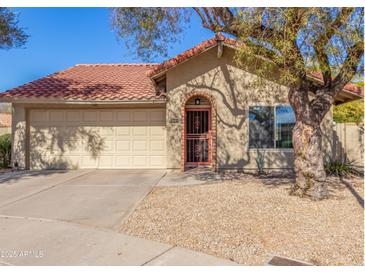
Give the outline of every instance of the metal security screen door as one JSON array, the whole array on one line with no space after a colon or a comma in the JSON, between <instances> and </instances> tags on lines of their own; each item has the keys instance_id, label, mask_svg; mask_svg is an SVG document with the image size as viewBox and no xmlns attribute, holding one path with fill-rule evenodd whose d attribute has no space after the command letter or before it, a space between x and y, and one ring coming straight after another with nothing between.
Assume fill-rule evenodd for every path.
<instances>
[{"instance_id":1,"label":"metal security screen door","mask_svg":"<svg viewBox=\"0 0 365 274\"><path fill-rule=\"evenodd\" d=\"M187 109L186 112L186 164L210 164L210 109Z\"/></svg>"}]
</instances>

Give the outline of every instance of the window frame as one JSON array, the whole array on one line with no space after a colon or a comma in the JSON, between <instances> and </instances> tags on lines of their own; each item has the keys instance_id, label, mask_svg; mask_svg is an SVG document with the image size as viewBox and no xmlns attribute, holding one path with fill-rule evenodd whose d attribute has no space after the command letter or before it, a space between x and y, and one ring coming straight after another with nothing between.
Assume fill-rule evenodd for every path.
<instances>
[{"instance_id":1,"label":"window frame","mask_svg":"<svg viewBox=\"0 0 365 274\"><path fill-rule=\"evenodd\" d=\"M279 107L290 107L292 108L290 104L286 104L268 105L262 105L258 104L256 105L252 105L248 106L247 112L248 126L248 149L251 150L262 150L281 151L288 151L292 152L293 150L293 148L281 148L276 146L277 134L276 112L276 108ZM250 107L270 107L274 108L274 128L273 126L274 132L274 147L270 148L262 148L250 147L250 120L249 115L250 111Z\"/></svg>"}]
</instances>

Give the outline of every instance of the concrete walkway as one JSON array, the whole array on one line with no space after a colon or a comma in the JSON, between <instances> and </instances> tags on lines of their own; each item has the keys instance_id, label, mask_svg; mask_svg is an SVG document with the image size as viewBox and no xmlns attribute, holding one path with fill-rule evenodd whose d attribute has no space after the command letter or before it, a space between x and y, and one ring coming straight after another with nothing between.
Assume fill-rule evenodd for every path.
<instances>
[{"instance_id":1,"label":"concrete walkway","mask_svg":"<svg viewBox=\"0 0 365 274\"><path fill-rule=\"evenodd\" d=\"M100 171L69 171L21 173L8 174L0 176L0 265L236 265L233 262L197 252L165 244L130 236L119 232L119 225L159 181L165 175L165 171L124 171L118 170Z\"/></svg>"},{"instance_id":2,"label":"concrete walkway","mask_svg":"<svg viewBox=\"0 0 365 274\"><path fill-rule=\"evenodd\" d=\"M168 171L166 175L158 182L157 186L183 186L196 185L207 184L218 183L222 182L221 177L219 173L214 172L207 168L195 168L184 172L177 170L172 170Z\"/></svg>"}]
</instances>

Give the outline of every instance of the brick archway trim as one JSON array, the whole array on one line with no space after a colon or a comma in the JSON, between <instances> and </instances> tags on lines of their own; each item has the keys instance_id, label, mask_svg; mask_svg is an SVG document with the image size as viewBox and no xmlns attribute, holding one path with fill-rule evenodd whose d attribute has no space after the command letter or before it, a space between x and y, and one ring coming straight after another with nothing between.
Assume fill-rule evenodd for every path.
<instances>
[{"instance_id":1,"label":"brick archway trim","mask_svg":"<svg viewBox=\"0 0 365 274\"><path fill-rule=\"evenodd\" d=\"M181 170L184 171L186 167L186 151L185 147L186 143L186 125L185 116L186 104L191 98L196 97L202 97L208 100L210 104L211 112L211 153L211 166L213 170L217 170L217 161L216 159L217 155L216 150L217 152L217 123L216 106L215 99L205 91L192 91L185 94L182 103L182 125L183 123L182 130L182 153L181 166Z\"/></svg>"}]
</instances>

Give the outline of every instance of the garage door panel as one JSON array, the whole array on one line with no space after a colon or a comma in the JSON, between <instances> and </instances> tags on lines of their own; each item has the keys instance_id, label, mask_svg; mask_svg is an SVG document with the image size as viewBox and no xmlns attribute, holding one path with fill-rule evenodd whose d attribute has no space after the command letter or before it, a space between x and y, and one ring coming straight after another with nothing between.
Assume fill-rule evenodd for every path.
<instances>
[{"instance_id":1,"label":"garage door panel","mask_svg":"<svg viewBox=\"0 0 365 274\"><path fill-rule=\"evenodd\" d=\"M109 153L114 151L115 149L115 142L113 141L106 141L105 140L103 149L101 153Z\"/></svg>"},{"instance_id":2,"label":"garage door panel","mask_svg":"<svg viewBox=\"0 0 365 274\"><path fill-rule=\"evenodd\" d=\"M100 156L100 161L99 168L113 168L114 166L114 155L106 155L104 156Z\"/></svg>"},{"instance_id":3,"label":"garage door panel","mask_svg":"<svg viewBox=\"0 0 365 274\"><path fill-rule=\"evenodd\" d=\"M63 111L62 111L53 110L49 111L49 121L54 122L63 122L65 119L65 112Z\"/></svg>"},{"instance_id":4,"label":"garage door panel","mask_svg":"<svg viewBox=\"0 0 365 274\"><path fill-rule=\"evenodd\" d=\"M78 162L74 159L70 159L70 157L58 155L40 154L34 154L34 153L30 155L31 164L30 168L35 169L75 169L79 168Z\"/></svg>"},{"instance_id":5,"label":"garage door panel","mask_svg":"<svg viewBox=\"0 0 365 274\"><path fill-rule=\"evenodd\" d=\"M136 127L132 127L132 136L135 137L146 137L150 134L148 134L149 128L148 126L138 126Z\"/></svg>"},{"instance_id":6,"label":"garage door panel","mask_svg":"<svg viewBox=\"0 0 365 274\"><path fill-rule=\"evenodd\" d=\"M166 145L164 141L162 140L150 140L150 155L157 155L161 156L165 155L166 147L165 147Z\"/></svg>"},{"instance_id":7,"label":"garage door panel","mask_svg":"<svg viewBox=\"0 0 365 274\"><path fill-rule=\"evenodd\" d=\"M117 127L116 130L116 135L119 136L131 136L131 131L132 131L130 127L125 126L123 127Z\"/></svg>"},{"instance_id":8,"label":"garage door panel","mask_svg":"<svg viewBox=\"0 0 365 274\"><path fill-rule=\"evenodd\" d=\"M41 122L48 121L48 111L47 111L38 110L33 112L31 117L30 118L30 122Z\"/></svg>"},{"instance_id":9,"label":"garage door panel","mask_svg":"<svg viewBox=\"0 0 365 274\"><path fill-rule=\"evenodd\" d=\"M64 156L66 162L69 163L70 168L73 169L77 169L81 168L81 160L80 155L66 155L68 156Z\"/></svg>"},{"instance_id":10,"label":"garage door panel","mask_svg":"<svg viewBox=\"0 0 365 274\"><path fill-rule=\"evenodd\" d=\"M130 122L131 120L131 115L130 111L117 111L117 116L116 114L117 121L122 122Z\"/></svg>"},{"instance_id":11,"label":"garage door panel","mask_svg":"<svg viewBox=\"0 0 365 274\"><path fill-rule=\"evenodd\" d=\"M133 111L132 114L133 116L132 120L133 122L137 122L147 124L149 119L148 118L148 111L145 111L142 110L138 111Z\"/></svg>"},{"instance_id":12,"label":"garage door panel","mask_svg":"<svg viewBox=\"0 0 365 274\"><path fill-rule=\"evenodd\" d=\"M66 121L69 122L80 122L81 120L81 111L67 111L66 114Z\"/></svg>"},{"instance_id":13,"label":"garage door panel","mask_svg":"<svg viewBox=\"0 0 365 274\"><path fill-rule=\"evenodd\" d=\"M97 168L98 166L99 159L96 157L91 156L87 155L85 156L81 156L81 167L84 168Z\"/></svg>"},{"instance_id":14,"label":"garage door panel","mask_svg":"<svg viewBox=\"0 0 365 274\"><path fill-rule=\"evenodd\" d=\"M146 156L141 156L143 155L139 156L136 155L132 156L133 160L133 166L136 168L143 168L148 167L148 157Z\"/></svg>"},{"instance_id":15,"label":"garage door panel","mask_svg":"<svg viewBox=\"0 0 365 274\"><path fill-rule=\"evenodd\" d=\"M84 145L81 141L80 142L76 142L75 141L74 146L70 147L66 147L65 152L66 155L78 155L82 153L83 153L84 149L83 150Z\"/></svg>"},{"instance_id":16,"label":"garage door panel","mask_svg":"<svg viewBox=\"0 0 365 274\"><path fill-rule=\"evenodd\" d=\"M150 133L151 137L156 137L163 138L165 134L165 128L158 126L160 127L155 126L151 126L153 127L150 127Z\"/></svg>"},{"instance_id":17,"label":"garage door panel","mask_svg":"<svg viewBox=\"0 0 365 274\"><path fill-rule=\"evenodd\" d=\"M131 140L123 140L119 141L120 140L116 141L116 152L119 154L128 155L130 154L131 146Z\"/></svg>"},{"instance_id":18,"label":"garage door panel","mask_svg":"<svg viewBox=\"0 0 365 274\"><path fill-rule=\"evenodd\" d=\"M36 126L30 128L30 133L31 137L30 144L31 146L35 146L39 144L42 148L51 144L51 137L49 131L49 127L44 127Z\"/></svg>"},{"instance_id":19,"label":"garage door panel","mask_svg":"<svg viewBox=\"0 0 365 274\"><path fill-rule=\"evenodd\" d=\"M165 119L165 112L162 110L152 110L150 113L150 120L153 121L164 121Z\"/></svg>"},{"instance_id":20,"label":"garage door panel","mask_svg":"<svg viewBox=\"0 0 365 274\"><path fill-rule=\"evenodd\" d=\"M89 137L100 137L101 129L101 128L96 125L92 124L86 124L85 122L85 125L80 127L77 127L78 132L79 136L84 138L85 139Z\"/></svg>"},{"instance_id":21,"label":"garage door panel","mask_svg":"<svg viewBox=\"0 0 365 274\"><path fill-rule=\"evenodd\" d=\"M58 109L48 110L30 110L30 119L31 123L30 154L31 168L37 169L44 168L166 168L166 146L165 111L158 109L123 110L115 109L90 110L74 109L70 110Z\"/></svg>"},{"instance_id":22,"label":"garage door panel","mask_svg":"<svg viewBox=\"0 0 365 274\"><path fill-rule=\"evenodd\" d=\"M93 122L97 121L98 112L96 111L84 111L83 114L83 120L86 122Z\"/></svg>"},{"instance_id":23,"label":"garage door panel","mask_svg":"<svg viewBox=\"0 0 365 274\"><path fill-rule=\"evenodd\" d=\"M119 156L115 156L115 166L116 168L121 167L128 168L132 168L132 165L131 160L132 160L130 156L118 155Z\"/></svg>"},{"instance_id":24,"label":"garage door panel","mask_svg":"<svg viewBox=\"0 0 365 274\"><path fill-rule=\"evenodd\" d=\"M132 140L133 147L132 148L132 152L136 152L141 151L146 152L148 149L148 140L142 139L144 140Z\"/></svg>"},{"instance_id":25,"label":"garage door panel","mask_svg":"<svg viewBox=\"0 0 365 274\"><path fill-rule=\"evenodd\" d=\"M83 137L79 127L59 127L59 135L57 138L59 147L60 146L62 146L64 151L68 154L73 154L82 152L83 150L84 143L83 142Z\"/></svg>"},{"instance_id":26,"label":"garage door panel","mask_svg":"<svg viewBox=\"0 0 365 274\"><path fill-rule=\"evenodd\" d=\"M64 151L57 145L51 145L49 146L44 148L43 152L47 153L49 150L49 153L48 154L53 156L58 155L60 156L64 154Z\"/></svg>"},{"instance_id":27,"label":"garage door panel","mask_svg":"<svg viewBox=\"0 0 365 274\"><path fill-rule=\"evenodd\" d=\"M101 127L100 129L100 133L103 137L108 136L114 136L114 127L110 126L106 126L108 127Z\"/></svg>"},{"instance_id":28,"label":"garage door panel","mask_svg":"<svg viewBox=\"0 0 365 274\"><path fill-rule=\"evenodd\" d=\"M164 156L151 156L150 159L150 167L158 168L162 168L166 166L166 157Z\"/></svg>"},{"instance_id":29,"label":"garage door panel","mask_svg":"<svg viewBox=\"0 0 365 274\"><path fill-rule=\"evenodd\" d=\"M100 111L100 121L105 122L113 122L114 120L114 112L112 111Z\"/></svg>"}]
</instances>

